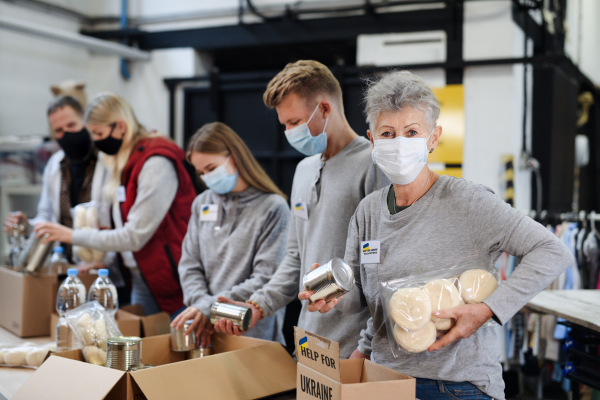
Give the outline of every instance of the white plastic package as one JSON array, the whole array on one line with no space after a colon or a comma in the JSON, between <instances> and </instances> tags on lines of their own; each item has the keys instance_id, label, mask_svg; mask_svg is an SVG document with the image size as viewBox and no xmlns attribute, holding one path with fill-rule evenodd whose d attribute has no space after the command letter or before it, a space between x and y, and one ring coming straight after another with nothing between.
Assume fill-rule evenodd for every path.
<instances>
[{"instance_id":1,"label":"white plastic package","mask_svg":"<svg viewBox=\"0 0 600 400\"><path fill-rule=\"evenodd\" d=\"M47 355L51 351L56 351L56 347L55 343L51 343L41 346L28 342L21 344L12 344L0 343L0 367L21 367L37 369L43 362Z\"/></svg>"},{"instance_id":2,"label":"white plastic package","mask_svg":"<svg viewBox=\"0 0 600 400\"><path fill-rule=\"evenodd\" d=\"M498 287L499 275L498 270L493 266L485 266L470 264L465 264L399 279L380 283L380 294L384 310L384 315L389 342L395 357L408 353L417 353L427 350L434 342L455 325L454 319L441 319L433 316L433 312L468 304L477 304L482 302ZM497 326L496 321L490 320L482 326Z\"/></svg>"},{"instance_id":3,"label":"white plastic package","mask_svg":"<svg viewBox=\"0 0 600 400\"><path fill-rule=\"evenodd\" d=\"M88 363L105 366L107 355L107 341L109 338L122 336L114 319L98 302L94 300L72 310L68 311L65 315L67 322L74 333L78 341L81 346L84 357Z\"/></svg>"},{"instance_id":4,"label":"white plastic package","mask_svg":"<svg viewBox=\"0 0 600 400\"><path fill-rule=\"evenodd\" d=\"M73 228L82 230L93 229L99 229L99 215L98 208L94 202L89 202L80 204L71 209L71 213L73 221ZM77 260L84 262L101 262L105 256L105 252L100 250L92 249L80 246L73 246L73 253Z\"/></svg>"}]
</instances>

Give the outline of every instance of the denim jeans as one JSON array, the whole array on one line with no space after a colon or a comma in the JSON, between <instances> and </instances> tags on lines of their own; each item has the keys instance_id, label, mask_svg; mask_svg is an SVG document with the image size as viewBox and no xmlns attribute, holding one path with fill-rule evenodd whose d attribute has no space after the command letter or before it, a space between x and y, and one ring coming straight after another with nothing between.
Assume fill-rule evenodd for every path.
<instances>
[{"instance_id":1,"label":"denim jeans","mask_svg":"<svg viewBox=\"0 0 600 400\"><path fill-rule=\"evenodd\" d=\"M132 282L131 299L131 304L138 304L142 306L145 315L150 315L158 313L161 311L155 299L141 274L140 270L136 268L130 269Z\"/></svg>"},{"instance_id":2,"label":"denim jeans","mask_svg":"<svg viewBox=\"0 0 600 400\"><path fill-rule=\"evenodd\" d=\"M492 400L492 398L484 393L471 383L467 382L459 382L439 381L427 379L417 378L417 383L416 398L420 400Z\"/></svg>"}]
</instances>

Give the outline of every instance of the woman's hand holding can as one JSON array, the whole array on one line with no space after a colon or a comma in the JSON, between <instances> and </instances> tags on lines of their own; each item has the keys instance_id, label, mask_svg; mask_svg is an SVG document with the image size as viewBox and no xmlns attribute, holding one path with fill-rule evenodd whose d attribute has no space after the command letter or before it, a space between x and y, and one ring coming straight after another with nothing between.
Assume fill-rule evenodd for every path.
<instances>
[{"instance_id":1,"label":"woman's hand holding can","mask_svg":"<svg viewBox=\"0 0 600 400\"><path fill-rule=\"evenodd\" d=\"M252 312L252 316L251 321L247 330L243 332L238 326L234 326L231 320L229 320L222 318L216 323L214 323L214 327L215 331L231 335L239 336L243 335L253 328L261 318L262 314L260 310L252 304L240 302L233 301L227 298L223 297L218 297L218 301L221 303L225 303L232 304L239 306L250 308Z\"/></svg>"}]
</instances>

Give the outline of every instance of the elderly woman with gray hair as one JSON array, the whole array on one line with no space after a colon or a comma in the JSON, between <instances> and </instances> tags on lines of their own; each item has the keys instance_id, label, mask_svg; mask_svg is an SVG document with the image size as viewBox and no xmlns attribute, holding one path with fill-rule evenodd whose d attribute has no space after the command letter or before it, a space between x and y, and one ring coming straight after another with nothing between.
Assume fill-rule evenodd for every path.
<instances>
[{"instance_id":1,"label":"elderly woman with gray hair","mask_svg":"<svg viewBox=\"0 0 600 400\"><path fill-rule=\"evenodd\" d=\"M333 308L346 313L355 313L368 306L372 316L352 357L366 357L364 349L372 345L371 359L375 362L417 378L417 399L497 398L504 399L504 387L498 342L494 329L479 328L491 318L503 325L533 297L547 286L572 264L573 259L568 249L547 229L511 207L486 187L458 178L437 175L426 166L427 154L434 151L442 133L442 126L435 126L440 110L438 101L427 84L420 78L407 71L391 72L370 85L365 94L367 120L370 126L368 134L373 147L373 160L394 184L369 195L361 201L349 225L345 261L353 268L357 286L340 301L310 303L309 311L327 312ZM379 292L379 283L422 273L444 269L457 264L477 263L492 266L503 251L521 258L521 262L509 278L482 303L462 306L434 312L438 318L453 318L456 325L424 352L394 357L390 349ZM380 260L378 264L361 263L360 246L363 241L380 241ZM299 292L299 298L306 301L311 293Z\"/></svg>"}]
</instances>

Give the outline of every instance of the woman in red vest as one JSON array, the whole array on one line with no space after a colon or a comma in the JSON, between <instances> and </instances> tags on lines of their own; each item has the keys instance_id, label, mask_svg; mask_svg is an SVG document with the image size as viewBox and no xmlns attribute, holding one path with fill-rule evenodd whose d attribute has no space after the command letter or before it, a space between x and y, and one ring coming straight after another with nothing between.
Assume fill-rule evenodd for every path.
<instances>
[{"instance_id":1,"label":"woman in red vest","mask_svg":"<svg viewBox=\"0 0 600 400\"><path fill-rule=\"evenodd\" d=\"M120 252L124 265L131 271L132 283L132 303L142 304L146 315L164 311L174 317L185 307L177 269L181 254L182 241L186 233L196 192L190 176L184 167L185 153L171 140L155 134L148 134L145 129L137 120L129 104L115 93L101 93L95 97L87 107L84 119L87 128L91 133L96 147L107 155L105 161L112 173L111 179L104 187L105 193L113 203L112 214L115 229L97 230L74 230L58 224L44 223L35 227L39 236L49 232L48 241L58 241L100 250Z\"/></svg>"}]
</instances>

